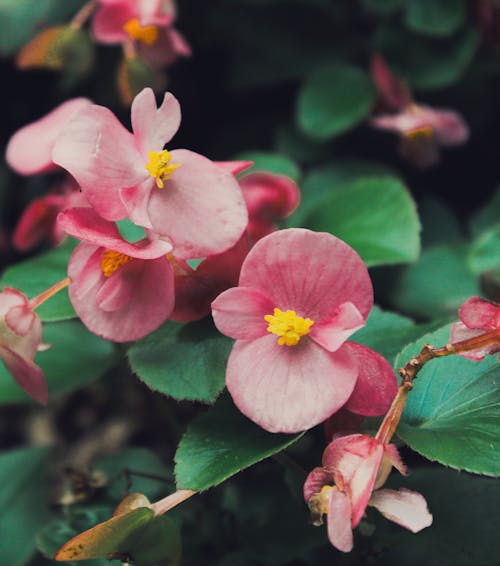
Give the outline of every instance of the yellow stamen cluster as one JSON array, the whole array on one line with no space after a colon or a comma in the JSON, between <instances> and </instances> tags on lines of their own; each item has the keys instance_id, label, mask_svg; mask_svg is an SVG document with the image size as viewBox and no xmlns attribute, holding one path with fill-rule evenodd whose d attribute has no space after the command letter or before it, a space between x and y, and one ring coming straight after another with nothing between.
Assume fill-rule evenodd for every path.
<instances>
[{"instance_id":1,"label":"yellow stamen cluster","mask_svg":"<svg viewBox=\"0 0 500 566\"><path fill-rule=\"evenodd\" d=\"M142 42L146 45L151 46L158 40L159 32L157 27L153 25L142 26L137 18L132 18L123 25L123 29L131 39Z\"/></svg>"},{"instance_id":2,"label":"yellow stamen cluster","mask_svg":"<svg viewBox=\"0 0 500 566\"><path fill-rule=\"evenodd\" d=\"M434 134L432 126L420 126L422 127L415 128L404 133L404 136L407 140L412 141L430 140Z\"/></svg>"},{"instance_id":3,"label":"yellow stamen cluster","mask_svg":"<svg viewBox=\"0 0 500 566\"><path fill-rule=\"evenodd\" d=\"M130 262L133 258L122 253L118 252L114 250L106 250L103 254L101 260L101 268L103 273L105 277L109 277L116 271L124 265Z\"/></svg>"},{"instance_id":4,"label":"yellow stamen cluster","mask_svg":"<svg viewBox=\"0 0 500 566\"><path fill-rule=\"evenodd\" d=\"M157 185L160 189L164 187L164 181L169 179L171 174L181 165L178 163L170 163L172 156L170 152L166 150L162 150L161 152L153 151L148 152L149 162L145 167L151 175L151 176L155 178Z\"/></svg>"},{"instance_id":5,"label":"yellow stamen cluster","mask_svg":"<svg viewBox=\"0 0 500 566\"><path fill-rule=\"evenodd\" d=\"M321 489L321 491L313 495L308 502L308 506L311 514L311 518L312 522L316 527L322 524L322 516L328 514L330 494L332 486L328 485L324 485Z\"/></svg>"},{"instance_id":6,"label":"yellow stamen cluster","mask_svg":"<svg viewBox=\"0 0 500 566\"><path fill-rule=\"evenodd\" d=\"M267 331L280 337L278 341L278 345L296 346L299 342L301 337L309 334L310 328L315 322L308 318L305 319L299 316L292 310L282 311L278 308L274 308L274 315L264 315L264 320L269 323Z\"/></svg>"}]
</instances>

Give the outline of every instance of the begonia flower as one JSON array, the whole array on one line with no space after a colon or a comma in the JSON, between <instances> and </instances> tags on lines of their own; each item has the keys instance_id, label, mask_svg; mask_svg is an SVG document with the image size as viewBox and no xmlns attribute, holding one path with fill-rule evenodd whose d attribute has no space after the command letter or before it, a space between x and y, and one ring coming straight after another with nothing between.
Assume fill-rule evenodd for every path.
<instances>
[{"instance_id":1,"label":"begonia flower","mask_svg":"<svg viewBox=\"0 0 500 566\"><path fill-rule=\"evenodd\" d=\"M373 291L367 269L358 254L343 241L330 234L295 228L276 232L261 239L251 250L243 263L238 286L222 293L211 305L216 326L224 334L236 340L227 364L226 383L236 405L244 414L270 432L296 432L310 428L323 421L348 402L351 410L368 415L372 407L389 406L397 388L394 374L388 363L380 356L366 347L347 342L347 338L364 324L373 304Z\"/></svg>"},{"instance_id":2,"label":"begonia flower","mask_svg":"<svg viewBox=\"0 0 500 566\"><path fill-rule=\"evenodd\" d=\"M129 217L133 222L167 238L175 249L176 259L198 258L222 252L234 245L242 235L248 220L245 203L236 179L227 171L201 155L184 149L168 151L163 148L179 128L181 117L179 103L172 94L166 93L162 104L158 110L153 91L147 87L137 95L132 104L132 118L133 134L126 130L107 108L95 105L81 111L67 123L54 148L53 158L56 163L65 168L74 176L92 206L105 220L114 221Z\"/></svg>"},{"instance_id":3,"label":"begonia flower","mask_svg":"<svg viewBox=\"0 0 500 566\"><path fill-rule=\"evenodd\" d=\"M122 342L137 340L157 329L169 317L174 305L174 282L173 269L166 256L172 249L171 243L161 240L150 240L146 238L134 243L129 243L121 236L116 225L101 218L90 208L73 208L60 213L58 219L61 228L70 235L83 240L74 250L68 263L68 275L71 279L69 297L76 312L82 321L92 332L111 341Z\"/></svg>"},{"instance_id":4,"label":"begonia flower","mask_svg":"<svg viewBox=\"0 0 500 566\"><path fill-rule=\"evenodd\" d=\"M323 515L327 515L327 530L329 539L333 546L346 553L353 549L353 530L360 522L368 505L375 507L387 518L415 533L430 525L433 517L429 512L425 500L421 494L405 489L397 491L386 489L379 489L385 482L393 466L404 475L407 467L402 462L395 446L390 444L384 444L374 438L361 434L338 437L328 445L323 454L322 467L315 468L308 476L304 485L304 498L309 506L313 523L317 525L321 524Z\"/></svg>"},{"instance_id":5,"label":"begonia flower","mask_svg":"<svg viewBox=\"0 0 500 566\"><path fill-rule=\"evenodd\" d=\"M33 362L37 352L41 347L42 324L38 316L34 311L33 305L23 293L16 289L5 287L0 294L0 357L18 385L29 395L39 403L46 404L48 399L48 387L41 368Z\"/></svg>"},{"instance_id":6,"label":"begonia flower","mask_svg":"<svg viewBox=\"0 0 500 566\"><path fill-rule=\"evenodd\" d=\"M493 332L498 331L498 339L489 344L470 351L456 352L462 356L474 360L482 360L488 354L493 354L500 351L500 305L494 302L475 296L473 296L462 305L459 310L459 314L460 322L454 323L451 328L451 342L459 342Z\"/></svg>"},{"instance_id":7,"label":"begonia flower","mask_svg":"<svg viewBox=\"0 0 500 566\"><path fill-rule=\"evenodd\" d=\"M76 113L82 109L91 106L92 102L85 98L76 98L64 102L55 109L40 119L21 128L9 140L6 151L6 160L10 167L18 173L24 175L31 175L54 170L58 168L52 159L52 151L57 138L65 123Z\"/></svg>"}]
</instances>

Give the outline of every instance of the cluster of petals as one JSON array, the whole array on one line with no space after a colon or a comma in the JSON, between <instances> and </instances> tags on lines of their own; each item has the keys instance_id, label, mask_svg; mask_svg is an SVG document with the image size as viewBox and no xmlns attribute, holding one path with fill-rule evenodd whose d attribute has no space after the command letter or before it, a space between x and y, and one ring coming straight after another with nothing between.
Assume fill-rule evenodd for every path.
<instances>
[{"instance_id":1,"label":"cluster of petals","mask_svg":"<svg viewBox=\"0 0 500 566\"><path fill-rule=\"evenodd\" d=\"M15 289L7 287L0 293L0 357L18 385L29 395L38 402L45 404L48 398L48 390L46 380L40 367L33 361L38 350L43 349L41 344L42 324L31 303L23 293Z\"/></svg>"},{"instance_id":2,"label":"cluster of petals","mask_svg":"<svg viewBox=\"0 0 500 566\"><path fill-rule=\"evenodd\" d=\"M155 65L160 66L171 65L178 57L189 56L192 52L186 40L173 26L176 15L176 7L173 0L99 0L99 5L92 21L92 31L95 38L98 42L106 44L121 44L126 42L133 41L139 54Z\"/></svg>"},{"instance_id":3,"label":"cluster of petals","mask_svg":"<svg viewBox=\"0 0 500 566\"><path fill-rule=\"evenodd\" d=\"M382 106L389 109L391 113L383 113L372 118L371 125L378 129L395 132L401 136L400 153L409 161L421 168L429 167L437 162L439 158L439 146L455 146L464 144L468 140L469 132L467 125L459 113L451 110L437 109L415 103L412 99L410 93L404 84L395 77L381 56L375 55L372 62L372 76L380 97Z\"/></svg>"},{"instance_id":4,"label":"cluster of petals","mask_svg":"<svg viewBox=\"0 0 500 566\"><path fill-rule=\"evenodd\" d=\"M459 342L494 332L498 332L498 337L489 344L470 351L462 352L458 352L461 356L474 360L482 360L488 354L493 354L500 351L500 305L492 301L477 296L473 296L464 303L459 310L459 314L460 322L454 323L451 328L451 342Z\"/></svg>"},{"instance_id":5,"label":"cluster of petals","mask_svg":"<svg viewBox=\"0 0 500 566\"><path fill-rule=\"evenodd\" d=\"M136 224L152 231L151 237L165 237L174 248L176 258L182 259L199 258L222 252L234 245L242 235L248 221L247 211L238 183L231 173L203 156L185 149L168 151L163 149L179 128L181 117L179 102L171 93L166 93L162 104L158 109L153 91L147 87L137 95L133 102L131 112L133 133L129 132L107 108L93 104L79 112L66 124L54 147L52 159L75 178L89 202L100 216L109 221L117 221L128 217ZM162 163L156 163L164 153L168 157L164 164L170 174L163 176Z\"/></svg>"},{"instance_id":6,"label":"cluster of petals","mask_svg":"<svg viewBox=\"0 0 500 566\"><path fill-rule=\"evenodd\" d=\"M333 546L346 553L353 549L353 530L360 522L368 505L375 507L387 518L408 529L413 532L418 532L432 523L432 516L422 495L404 488L398 491L380 488L385 482L393 466L405 475L406 469L394 445L382 443L377 439L361 434L337 437L326 447L322 460L322 467L315 468L308 476L304 485L304 497L309 506L314 524L321 524L323 515L327 515L327 530L329 539Z\"/></svg>"},{"instance_id":7,"label":"cluster of petals","mask_svg":"<svg viewBox=\"0 0 500 566\"><path fill-rule=\"evenodd\" d=\"M275 232L258 241L243 261L238 286L225 291L211 304L215 325L224 334L236 340L227 364L226 383L236 405L245 415L270 432L295 432L308 429L325 420L343 406L355 413L370 416L383 414L388 408L397 390L396 380L391 367L381 356L364 346L345 340L364 324L373 304L373 290L366 266L356 252L343 241L328 233L318 233L303 229L294 228ZM300 337L283 344L284 337L278 338L280 325L287 324L287 317L293 317L298 325ZM277 318L278 335L272 329L274 312Z\"/></svg>"}]
</instances>

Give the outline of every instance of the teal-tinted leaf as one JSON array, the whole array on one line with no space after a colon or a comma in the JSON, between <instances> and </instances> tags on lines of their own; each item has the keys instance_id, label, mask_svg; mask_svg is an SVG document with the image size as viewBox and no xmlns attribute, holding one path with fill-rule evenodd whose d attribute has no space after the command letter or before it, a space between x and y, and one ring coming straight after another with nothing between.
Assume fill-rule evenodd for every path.
<instances>
[{"instance_id":1,"label":"teal-tinted leaf","mask_svg":"<svg viewBox=\"0 0 500 566\"><path fill-rule=\"evenodd\" d=\"M297 182L300 177L300 170L296 163L287 156L272 152L260 151L246 151L237 155L234 160L253 161L254 165L250 168L245 170L244 173L258 171L264 171L287 176Z\"/></svg>"},{"instance_id":2,"label":"teal-tinted leaf","mask_svg":"<svg viewBox=\"0 0 500 566\"><path fill-rule=\"evenodd\" d=\"M2 564L10 566L23 566L35 551L35 534L50 516L45 481L45 467L49 454L49 450L45 448L29 448L0 453L0 482L2 486L0 493L0 507L3 511L0 515L0 555Z\"/></svg>"},{"instance_id":3,"label":"teal-tinted leaf","mask_svg":"<svg viewBox=\"0 0 500 566\"><path fill-rule=\"evenodd\" d=\"M375 90L368 76L359 68L343 63L339 63L321 68L312 73L306 81L299 94L297 109L297 115L298 123L302 130L313 138L322 140L335 137L353 128L365 119L370 112L375 101Z\"/></svg>"},{"instance_id":4,"label":"teal-tinted leaf","mask_svg":"<svg viewBox=\"0 0 500 566\"><path fill-rule=\"evenodd\" d=\"M124 239L131 243L134 243L146 237L146 234L144 228L136 225L128 218L122 220L117 222L116 224L120 233Z\"/></svg>"},{"instance_id":5,"label":"teal-tinted leaf","mask_svg":"<svg viewBox=\"0 0 500 566\"><path fill-rule=\"evenodd\" d=\"M69 258L77 242L70 238L63 246L19 263L5 270L0 280L0 287L9 286L19 289L31 299L59 281L67 277L67 266ZM37 308L37 313L43 321L53 321L74 318L76 315L69 299L67 289L65 289L52 296L48 301Z\"/></svg>"},{"instance_id":6,"label":"teal-tinted leaf","mask_svg":"<svg viewBox=\"0 0 500 566\"><path fill-rule=\"evenodd\" d=\"M433 36L449 36L459 29L465 23L467 7L465 0L406 0L405 11L405 21L407 26L414 31L423 34Z\"/></svg>"},{"instance_id":7,"label":"teal-tinted leaf","mask_svg":"<svg viewBox=\"0 0 500 566\"><path fill-rule=\"evenodd\" d=\"M470 296L480 294L477 279L466 264L467 247L459 244L437 246L424 250L418 262L405 268L398 278L394 280L389 300L401 311L428 319L455 314L457 310Z\"/></svg>"},{"instance_id":8,"label":"teal-tinted leaf","mask_svg":"<svg viewBox=\"0 0 500 566\"><path fill-rule=\"evenodd\" d=\"M449 243L459 240L463 237L463 232L461 224L458 218L448 205L443 201L435 196L431 195L425 197L418 202L418 210L422 226L422 246L425 248L432 245Z\"/></svg>"},{"instance_id":9,"label":"teal-tinted leaf","mask_svg":"<svg viewBox=\"0 0 500 566\"><path fill-rule=\"evenodd\" d=\"M451 467L487 475L500 475L500 367L497 356L489 356L480 362L469 360L458 355L433 360L426 364L418 375L408 399L397 433L411 448L430 459ZM450 327L446 326L431 334L427 334L415 343L404 349L397 358L395 366L401 367L419 352L425 343L429 343L436 347L444 346L450 340Z\"/></svg>"},{"instance_id":10,"label":"teal-tinted leaf","mask_svg":"<svg viewBox=\"0 0 500 566\"><path fill-rule=\"evenodd\" d=\"M67 392L87 384L101 376L112 367L118 361L117 352L113 344L91 333L78 321L63 321L44 325L43 334L44 342L51 345L49 349L37 354L35 361L43 370L49 385L49 398L55 395ZM2 363L0 367L0 403L30 401L29 397L13 380Z\"/></svg>"},{"instance_id":11,"label":"teal-tinted leaf","mask_svg":"<svg viewBox=\"0 0 500 566\"><path fill-rule=\"evenodd\" d=\"M175 398L202 401L209 403L214 401L224 386L226 362L233 342L218 332L208 320L204 320L186 325L170 322L164 325L160 329L134 344L130 349L128 354L132 369L151 389Z\"/></svg>"},{"instance_id":12,"label":"teal-tinted leaf","mask_svg":"<svg viewBox=\"0 0 500 566\"><path fill-rule=\"evenodd\" d=\"M300 438L302 434L291 435L271 433L267 432L249 420L240 413L228 398L223 397L209 410L190 424L179 445L175 458L176 464L175 471L178 489L205 490L218 484L240 471L286 448Z\"/></svg>"},{"instance_id":13,"label":"teal-tinted leaf","mask_svg":"<svg viewBox=\"0 0 500 566\"><path fill-rule=\"evenodd\" d=\"M468 264L474 273L480 274L488 270L494 270L500 267L500 223L493 228L485 232L474 241L470 248L468 258Z\"/></svg>"},{"instance_id":14,"label":"teal-tinted leaf","mask_svg":"<svg viewBox=\"0 0 500 566\"><path fill-rule=\"evenodd\" d=\"M411 262L417 259L420 249L420 242L419 238L420 226L414 203L406 188L398 179L390 177L375 177L361 179L333 192L321 201L306 219L305 225L314 230L330 232L345 241L357 251L368 266Z\"/></svg>"}]
</instances>

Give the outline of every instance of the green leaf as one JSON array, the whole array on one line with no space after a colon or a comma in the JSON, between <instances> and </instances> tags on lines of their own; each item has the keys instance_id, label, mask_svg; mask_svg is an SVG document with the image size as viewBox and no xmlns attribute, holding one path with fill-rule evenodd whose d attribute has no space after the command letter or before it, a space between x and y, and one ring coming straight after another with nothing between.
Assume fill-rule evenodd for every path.
<instances>
[{"instance_id":1,"label":"green leaf","mask_svg":"<svg viewBox=\"0 0 500 566\"><path fill-rule=\"evenodd\" d=\"M472 243L467 260L470 267L474 273L479 274L489 270L494 270L500 267L500 223L496 227L485 232Z\"/></svg>"},{"instance_id":2,"label":"green leaf","mask_svg":"<svg viewBox=\"0 0 500 566\"><path fill-rule=\"evenodd\" d=\"M414 31L423 34L433 36L447 36L451 35L461 27L465 22L467 8L465 0L406 0L405 11L405 21L407 26Z\"/></svg>"},{"instance_id":3,"label":"green leaf","mask_svg":"<svg viewBox=\"0 0 500 566\"><path fill-rule=\"evenodd\" d=\"M275 152L257 151L246 151L238 154L234 159L236 160L249 161L253 161L254 165L250 168L245 170L243 174L256 171L264 171L287 176L297 182L300 177L300 170L296 163L288 157Z\"/></svg>"},{"instance_id":4,"label":"green leaf","mask_svg":"<svg viewBox=\"0 0 500 566\"><path fill-rule=\"evenodd\" d=\"M267 432L249 420L240 413L228 398L223 397L203 415L192 421L180 442L175 458L176 465L175 470L178 488L203 491L220 483L240 471L288 447L301 437L303 433L292 435L271 433Z\"/></svg>"},{"instance_id":5,"label":"green leaf","mask_svg":"<svg viewBox=\"0 0 500 566\"><path fill-rule=\"evenodd\" d=\"M45 482L45 466L48 460L49 452L48 448L27 448L0 453L0 480L2 487L0 494L0 507L3 511L0 515L1 553L2 564L10 566L23 566L35 551L35 535L38 530L50 517Z\"/></svg>"},{"instance_id":6,"label":"green leaf","mask_svg":"<svg viewBox=\"0 0 500 566\"><path fill-rule=\"evenodd\" d=\"M323 140L329 139L339 135L355 127L369 115L375 101L375 90L369 78L364 71L356 67L343 63L337 63L319 69L312 73L303 85L299 94L297 109L298 124L304 132L313 138Z\"/></svg>"},{"instance_id":7,"label":"green leaf","mask_svg":"<svg viewBox=\"0 0 500 566\"><path fill-rule=\"evenodd\" d=\"M135 243L140 240L146 237L146 233L144 228L136 225L128 218L123 219L123 220L116 222L117 227L122 237L127 241L131 243Z\"/></svg>"},{"instance_id":8,"label":"green leaf","mask_svg":"<svg viewBox=\"0 0 500 566\"><path fill-rule=\"evenodd\" d=\"M16 264L6 269L2 275L0 282L0 287L9 286L19 289L31 299L56 283L67 277L67 265L71 254L77 243L75 239L69 239L65 244L58 248ZM70 302L67 289L63 289L35 310L43 321L55 321L77 317Z\"/></svg>"},{"instance_id":9,"label":"green leaf","mask_svg":"<svg viewBox=\"0 0 500 566\"><path fill-rule=\"evenodd\" d=\"M176 524L171 518L166 515L156 517L145 526L135 543L130 546L129 551L134 560L134 564L138 566L170 566L179 563L181 552L181 539L179 530Z\"/></svg>"},{"instance_id":10,"label":"green leaf","mask_svg":"<svg viewBox=\"0 0 500 566\"><path fill-rule=\"evenodd\" d=\"M169 322L145 338L136 342L130 349L128 354L131 367L141 380L154 390L180 400L195 400L210 403L214 401L224 386L226 362L232 346L232 341L218 332L208 320L186 324Z\"/></svg>"},{"instance_id":11,"label":"green leaf","mask_svg":"<svg viewBox=\"0 0 500 566\"><path fill-rule=\"evenodd\" d=\"M321 201L306 219L305 225L314 230L330 232L345 241L357 251L368 266L411 262L417 259L420 249L420 242L419 238L420 226L414 202L402 182L393 177L366 177L333 192Z\"/></svg>"},{"instance_id":12,"label":"green leaf","mask_svg":"<svg viewBox=\"0 0 500 566\"><path fill-rule=\"evenodd\" d=\"M497 188L491 199L472 216L470 223L470 229L474 236L478 236L492 228L495 228L500 222L499 220L500 216L500 188Z\"/></svg>"},{"instance_id":13,"label":"green leaf","mask_svg":"<svg viewBox=\"0 0 500 566\"><path fill-rule=\"evenodd\" d=\"M49 385L49 397L76 389L93 381L109 370L117 361L117 352L113 344L91 333L78 321L61 321L63 322L46 324L43 329L43 341L52 346L49 350L37 354L35 361L43 370ZM14 381L3 364L0 364L0 403L22 402L31 400Z\"/></svg>"},{"instance_id":14,"label":"green leaf","mask_svg":"<svg viewBox=\"0 0 500 566\"><path fill-rule=\"evenodd\" d=\"M405 268L399 277L394 280L390 295L390 299L394 306L403 312L429 319L454 314L457 310L470 296L480 294L478 283L476 278L467 265L467 247L461 244L435 246L424 250L418 262Z\"/></svg>"},{"instance_id":15,"label":"green leaf","mask_svg":"<svg viewBox=\"0 0 500 566\"><path fill-rule=\"evenodd\" d=\"M397 434L413 449L429 459L454 468L497 477L500 473L500 368L497 356L488 356L482 361L472 361L456 355L432 360L420 371L409 396ZM397 358L395 366L399 368L417 354L426 342L440 348L450 341L450 326L446 326L431 334L426 335L403 350Z\"/></svg>"}]
</instances>

